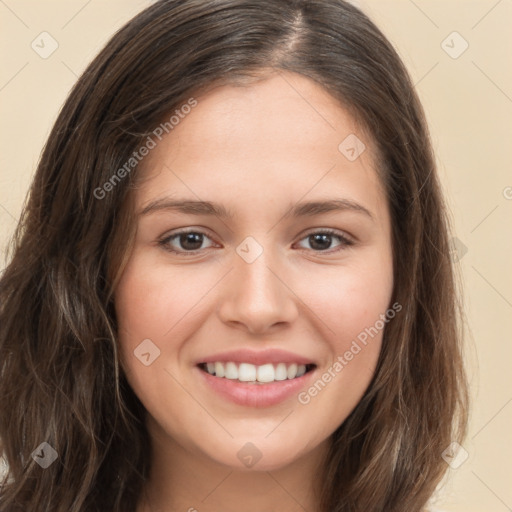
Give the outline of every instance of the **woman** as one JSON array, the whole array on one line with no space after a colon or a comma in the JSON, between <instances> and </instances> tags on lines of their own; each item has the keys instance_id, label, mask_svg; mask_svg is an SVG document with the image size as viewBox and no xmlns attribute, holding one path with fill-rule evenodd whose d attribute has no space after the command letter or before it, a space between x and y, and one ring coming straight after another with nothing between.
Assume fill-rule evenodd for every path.
<instances>
[{"instance_id":1,"label":"woman","mask_svg":"<svg viewBox=\"0 0 512 512\"><path fill-rule=\"evenodd\" d=\"M311 512L374 511L422 511L447 469L442 453L466 434L467 399L447 223L424 115L408 74L390 43L362 12L342 0L218 1L159 1L128 22L95 58L69 95L45 146L14 241L12 258L0 281L1 319L0 437L10 472L0 491L0 511L41 511L307 510Z\"/></svg>"}]
</instances>

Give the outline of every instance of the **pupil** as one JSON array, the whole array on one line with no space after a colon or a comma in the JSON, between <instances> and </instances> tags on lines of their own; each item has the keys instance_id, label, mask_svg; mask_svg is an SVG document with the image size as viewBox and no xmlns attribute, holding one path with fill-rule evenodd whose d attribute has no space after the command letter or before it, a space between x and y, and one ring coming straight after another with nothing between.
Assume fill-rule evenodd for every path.
<instances>
[{"instance_id":1,"label":"pupil","mask_svg":"<svg viewBox=\"0 0 512 512\"><path fill-rule=\"evenodd\" d=\"M202 244L202 238L201 240L202 235L198 233L186 233L181 235L180 242L183 248L191 250L195 250L200 248ZM192 244L192 247L187 244Z\"/></svg>"},{"instance_id":2,"label":"pupil","mask_svg":"<svg viewBox=\"0 0 512 512\"><path fill-rule=\"evenodd\" d=\"M315 246L318 242L320 240L324 242L323 245L320 242L320 246L315 248L317 248L321 250L323 250L328 248L330 244L330 239L331 235L325 234L316 234L310 236L310 241L312 249L316 247ZM311 240L313 240L313 243L311 243Z\"/></svg>"}]
</instances>

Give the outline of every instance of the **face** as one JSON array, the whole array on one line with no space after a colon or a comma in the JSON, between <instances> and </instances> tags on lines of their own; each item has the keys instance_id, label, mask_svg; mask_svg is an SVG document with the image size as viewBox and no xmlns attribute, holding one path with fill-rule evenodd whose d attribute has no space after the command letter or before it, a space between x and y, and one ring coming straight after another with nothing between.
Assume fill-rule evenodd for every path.
<instances>
[{"instance_id":1,"label":"face","mask_svg":"<svg viewBox=\"0 0 512 512\"><path fill-rule=\"evenodd\" d=\"M255 459L259 470L282 468L325 447L330 436L360 401L373 376L380 351L393 286L390 218L386 198L375 166L372 141L363 134L345 109L317 84L295 73L283 73L246 87L222 86L195 98L197 103L143 160L143 179L136 193L137 232L135 244L115 295L123 367L131 386L147 410L149 434L186 453L235 468L249 468Z\"/></svg>"}]
</instances>

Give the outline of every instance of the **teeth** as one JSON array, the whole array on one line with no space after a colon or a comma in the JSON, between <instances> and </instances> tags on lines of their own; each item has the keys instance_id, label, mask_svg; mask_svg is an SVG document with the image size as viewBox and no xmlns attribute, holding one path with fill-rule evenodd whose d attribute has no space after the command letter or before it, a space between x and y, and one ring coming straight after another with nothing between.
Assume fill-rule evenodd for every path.
<instances>
[{"instance_id":1,"label":"teeth","mask_svg":"<svg viewBox=\"0 0 512 512\"><path fill-rule=\"evenodd\" d=\"M306 369L305 365L299 365L297 370L297 374L296 377L299 377L305 374L306 370Z\"/></svg>"},{"instance_id":2,"label":"teeth","mask_svg":"<svg viewBox=\"0 0 512 512\"><path fill-rule=\"evenodd\" d=\"M238 380L245 382L256 381L256 366L250 364L244 363L240 363L238 371Z\"/></svg>"},{"instance_id":3,"label":"teeth","mask_svg":"<svg viewBox=\"0 0 512 512\"><path fill-rule=\"evenodd\" d=\"M286 380L287 378L287 369L285 364L284 363L280 363L276 366L275 370L275 374L274 379L279 381Z\"/></svg>"},{"instance_id":4,"label":"teeth","mask_svg":"<svg viewBox=\"0 0 512 512\"><path fill-rule=\"evenodd\" d=\"M215 375L219 377L225 377L225 374L224 367L223 363L217 362L215 364Z\"/></svg>"},{"instance_id":5,"label":"teeth","mask_svg":"<svg viewBox=\"0 0 512 512\"><path fill-rule=\"evenodd\" d=\"M257 381L260 382L273 382L275 379L275 373L274 368L272 364L264 364L266 365L258 366L257 369Z\"/></svg>"},{"instance_id":6,"label":"teeth","mask_svg":"<svg viewBox=\"0 0 512 512\"><path fill-rule=\"evenodd\" d=\"M228 379L238 379L239 377L239 373L238 368L236 364L232 362L228 362L225 366L225 373L224 377ZM221 363L215 363L218 364L223 364Z\"/></svg>"},{"instance_id":7,"label":"teeth","mask_svg":"<svg viewBox=\"0 0 512 512\"><path fill-rule=\"evenodd\" d=\"M287 377L288 379L292 379L296 377L297 373L297 364L293 364L289 366L287 370Z\"/></svg>"},{"instance_id":8,"label":"teeth","mask_svg":"<svg viewBox=\"0 0 512 512\"><path fill-rule=\"evenodd\" d=\"M294 363L288 365L281 363L274 365L270 363L259 366L247 363L242 363L238 364L233 362L216 362L214 363L206 363L205 368L209 374L233 380L238 380L242 382L254 382L267 383L277 381L281 381L300 377L306 373L306 365L298 365Z\"/></svg>"}]
</instances>

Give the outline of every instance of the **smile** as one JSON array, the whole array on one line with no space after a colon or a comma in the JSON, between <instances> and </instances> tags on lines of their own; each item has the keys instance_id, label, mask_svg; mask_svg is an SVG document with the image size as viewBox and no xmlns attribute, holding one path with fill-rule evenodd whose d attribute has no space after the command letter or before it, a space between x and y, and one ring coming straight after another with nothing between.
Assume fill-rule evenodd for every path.
<instances>
[{"instance_id":1,"label":"smile","mask_svg":"<svg viewBox=\"0 0 512 512\"><path fill-rule=\"evenodd\" d=\"M199 367L210 375L217 377L236 381L244 383L263 384L281 381L291 380L302 377L306 373L312 370L315 365L311 364L281 363L276 364L268 363L258 366L250 363L222 362L199 363Z\"/></svg>"}]
</instances>

